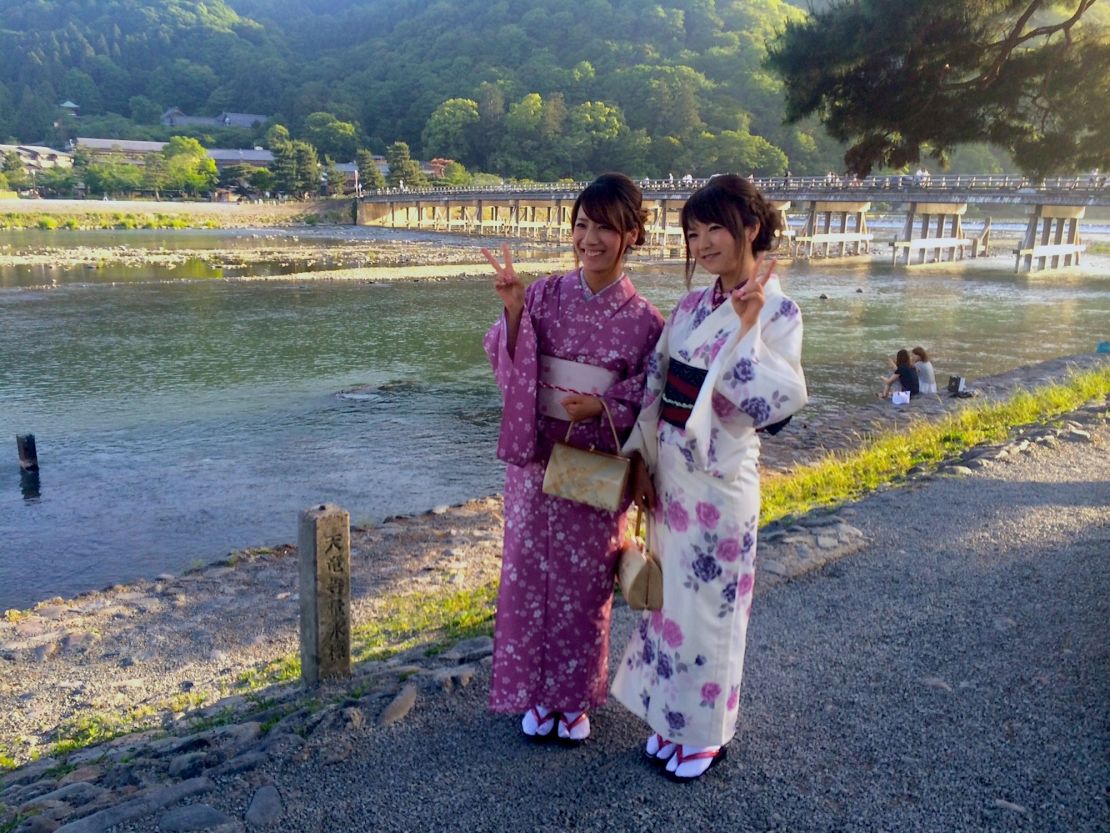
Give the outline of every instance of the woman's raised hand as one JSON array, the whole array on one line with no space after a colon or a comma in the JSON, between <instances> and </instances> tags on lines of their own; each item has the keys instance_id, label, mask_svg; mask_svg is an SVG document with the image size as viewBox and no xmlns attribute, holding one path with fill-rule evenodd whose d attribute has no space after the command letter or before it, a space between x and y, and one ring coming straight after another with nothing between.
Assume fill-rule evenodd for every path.
<instances>
[{"instance_id":1,"label":"woman's raised hand","mask_svg":"<svg viewBox=\"0 0 1110 833\"><path fill-rule=\"evenodd\" d=\"M773 257L766 260L764 253L757 259L752 278L731 292L731 302L734 310L740 319L742 332L746 332L755 326L764 303L764 287L773 274L777 260ZM766 267L762 275L758 275L765 258Z\"/></svg>"},{"instance_id":2,"label":"woman's raised hand","mask_svg":"<svg viewBox=\"0 0 1110 833\"><path fill-rule=\"evenodd\" d=\"M495 271L494 288L512 317L520 314L524 305L524 287L522 282L515 272L508 243L502 244L501 250L504 261L504 266L487 247L480 250Z\"/></svg>"}]
</instances>

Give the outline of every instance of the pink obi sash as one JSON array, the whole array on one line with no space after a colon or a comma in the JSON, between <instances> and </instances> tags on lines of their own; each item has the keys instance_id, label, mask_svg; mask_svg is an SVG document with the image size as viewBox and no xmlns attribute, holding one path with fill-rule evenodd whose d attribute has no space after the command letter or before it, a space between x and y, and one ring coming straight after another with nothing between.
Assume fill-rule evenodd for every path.
<instances>
[{"instance_id":1,"label":"pink obi sash","mask_svg":"<svg viewBox=\"0 0 1110 833\"><path fill-rule=\"evenodd\" d=\"M539 359L539 375L537 389L537 409L540 414L554 419L569 420L569 415L560 402L569 395L601 395L610 388L617 378L617 373L601 367L540 354Z\"/></svg>"}]
</instances>

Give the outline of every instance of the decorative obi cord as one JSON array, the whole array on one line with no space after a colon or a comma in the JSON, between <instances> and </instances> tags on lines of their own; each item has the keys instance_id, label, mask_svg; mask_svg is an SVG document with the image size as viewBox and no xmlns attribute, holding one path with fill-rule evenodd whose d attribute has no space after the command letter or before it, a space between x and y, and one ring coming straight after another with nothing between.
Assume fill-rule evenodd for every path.
<instances>
[{"instance_id":1,"label":"decorative obi cord","mask_svg":"<svg viewBox=\"0 0 1110 833\"><path fill-rule=\"evenodd\" d=\"M598 366L563 359L541 354L539 358L539 369L537 391L537 409L540 415L569 422L570 416L560 402L569 395L585 395L602 396L617 380L617 373Z\"/></svg>"},{"instance_id":2,"label":"decorative obi cord","mask_svg":"<svg viewBox=\"0 0 1110 833\"><path fill-rule=\"evenodd\" d=\"M685 427L707 374L707 370L691 366L678 361L672 357L669 363L660 412L660 418L679 428Z\"/></svg>"},{"instance_id":3,"label":"decorative obi cord","mask_svg":"<svg viewBox=\"0 0 1110 833\"><path fill-rule=\"evenodd\" d=\"M660 418L670 424L684 429L706 377L707 370L694 367L678 361L672 357L669 362L660 411ZM789 416L782 421L758 427L756 431L773 435L779 433L793 418Z\"/></svg>"}]
</instances>

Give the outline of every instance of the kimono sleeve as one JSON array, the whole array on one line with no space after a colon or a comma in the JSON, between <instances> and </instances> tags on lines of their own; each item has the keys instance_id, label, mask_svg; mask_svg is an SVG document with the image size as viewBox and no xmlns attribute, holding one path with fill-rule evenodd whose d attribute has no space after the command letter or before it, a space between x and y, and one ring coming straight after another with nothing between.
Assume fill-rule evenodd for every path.
<instances>
[{"instance_id":1,"label":"kimono sleeve","mask_svg":"<svg viewBox=\"0 0 1110 833\"><path fill-rule=\"evenodd\" d=\"M536 457L537 437L536 399L538 372L538 341L532 317L538 291L536 287L542 281L537 281L528 288L515 346L511 356L508 349L508 331L507 318L504 312L484 337L484 346L503 399L503 411L497 448L497 457L510 464L525 465Z\"/></svg>"},{"instance_id":2,"label":"kimono sleeve","mask_svg":"<svg viewBox=\"0 0 1110 833\"><path fill-rule=\"evenodd\" d=\"M627 455L637 450L650 468L654 468L658 458L658 425L662 394L666 377L669 360L669 340L674 314L666 323L653 351L648 358L644 376L643 391L640 412L629 436L622 448L622 452Z\"/></svg>"},{"instance_id":3,"label":"kimono sleeve","mask_svg":"<svg viewBox=\"0 0 1110 833\"><path fill-rule=\"evenodd\" d=\"M713 386L710 397L700 397L687 427L704 436L709 437L710 408L724 430L737 436L748 430L782 421L802 408L809 399L800 361L803 329L800 311L794 301L781 294L771 292L768 296L763 310L755 326L742 336L734 335L714 360L709 369L705 384Z\"/></svg>"}]
</instances>

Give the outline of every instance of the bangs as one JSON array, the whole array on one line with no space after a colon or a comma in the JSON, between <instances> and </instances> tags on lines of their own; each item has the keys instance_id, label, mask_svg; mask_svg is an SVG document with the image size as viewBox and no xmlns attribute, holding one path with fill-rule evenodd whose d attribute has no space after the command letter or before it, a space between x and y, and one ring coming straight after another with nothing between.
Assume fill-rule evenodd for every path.
<instances>
[{"instance_id":1,"label":"bangs","mask_svg":"<svg viewBox=\"0 0 1110 833\"><path fill-rule=\"evenodd\" d=\"M576 221L579 213L585 214L588 218L596 223L608 225L623 234L631 229L626 226L626 221L618 203L608 190L595 183L587 187L580 195L576 202L571 220L572 224Z\"/></svg>"},{"instance_id":2,"label":"bangs","mask_svg":"<svg viewBox=\"0 0 1110 833\"><path fill-rule=\"evenodd\" d=\"M740 240L745 226L744 219L731 196L720 189L710 185L693 193L681 210L680 221L684 232L688 232L690 227L695 221L705 224L718 224L728 229L735 240Z\"/></svg>"}]
</instances>

